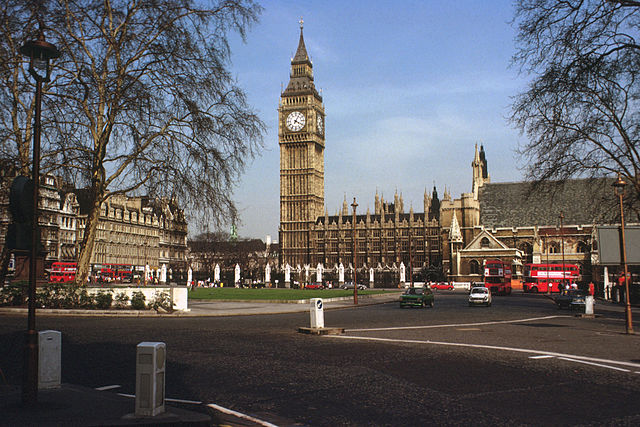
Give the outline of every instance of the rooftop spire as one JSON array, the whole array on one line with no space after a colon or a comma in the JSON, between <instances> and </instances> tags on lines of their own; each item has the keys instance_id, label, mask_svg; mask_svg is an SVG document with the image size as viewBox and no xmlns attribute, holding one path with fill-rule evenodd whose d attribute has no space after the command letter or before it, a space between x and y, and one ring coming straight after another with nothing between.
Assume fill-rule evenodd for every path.
<instances>
[{"instance_id":1,"label":"rooftop spire","mask_svg":"<svg viewBox=\"0 0 640 427\"><path fill-rule=\"evenodd\" d=\"M282 95L288 95L304 93L305 94L311 93L321 101L321 97L315 87L313 79L312 63L310 59L304 42L303 31L303 26L304 22L302 17L299 22L300 26L300 32L299 43L295 54L291 61L291 66L290 81Z\"/></svg>"},{"instance_id":2,"label":"rooftop spire","mask_svg":"<svg viewBox=\"0 0 640 427\"><path fill-rule=\"evenodd\" d=\"M300 26L300 35L298 47L295 55L293 59L292 63L301 62L310 62L304 41L303 34L303 26L304 22L302 17L299 22Z\"/></svg>"}]
</instances>

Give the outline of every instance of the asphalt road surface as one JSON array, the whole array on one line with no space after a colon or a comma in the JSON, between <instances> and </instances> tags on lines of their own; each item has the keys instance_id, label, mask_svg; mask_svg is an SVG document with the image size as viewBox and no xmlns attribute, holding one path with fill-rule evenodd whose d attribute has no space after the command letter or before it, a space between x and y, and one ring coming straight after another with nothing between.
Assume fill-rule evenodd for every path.
<instances>
[{"instance_id":1,"label":"asphalt road surface","mask_svg":"<svg viewBox=\"0 0 640 427\"><path fill-rule=\"evenodd\" d=\"M219 405L276 425L334 426L339 425L640 425L640 335L626 336L622 310L606 303L596 304L596 319L585 319L565 310L559 310L543 295L518 294L494 298L492 307L468 307L465 292L437 291L434 309L400 309L397 303L324 311L325 326L346 328L345 334L338 336L316 336L297 333L298 326L309 326L309 313L200 318L162 318L38 317L37 330L53 329L63 332L63 382L92 387L116 386L114 392L135 394L135 347L141 341L162 341L167 344L166 397L201 402L183 407L212 414L216 423L226 423L206 403ZM0 321L0 366L8 383L20 383L23 332L27 325L24 316L1 316Z\"/></svg>"}]
</instances>

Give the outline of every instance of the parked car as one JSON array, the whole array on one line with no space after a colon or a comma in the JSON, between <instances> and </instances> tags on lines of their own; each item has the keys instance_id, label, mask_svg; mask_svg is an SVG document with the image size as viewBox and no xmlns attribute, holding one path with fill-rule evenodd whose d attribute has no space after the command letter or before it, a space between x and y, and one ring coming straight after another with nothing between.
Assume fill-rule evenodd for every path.
<instances>
[{"instance_id":1,"label":"parked car","mask_svg":"<svg viewBox=\"0 0 640 427\"><path fill-rule=\"evenodd\" d=\"M441 290L453 290L454 288L453 284L446 282L438 282L430 285L430 286L432 289Z\"/></svg>"},{"instance_id":2,"label":"parked car","mask_svg":"<svg viewBox=\"0 0 640 427\"><path fill-rule=\"evenodd\" d=\"M305 285L305 289L325 289L325 285L321 283L309 283Z\"/></svg>"},{"instance_id":3,"label":"parked car","mask_svg":"<svg viewBox=\"0 0 640 427\"><path fill-rule=\"evenodd\" d=\"M346 282L339 288L344 289L354 289L354 286L353 282ZM368 289L367 286L366 286L362 284L358 284L358 290L363 290Z\"/></svg>"},{"instance_id":4,"label":"parked car","mask_svg":"<svg viewBox=\"0 0 640 427\"><path fill-rule=\"evenodd\" d=\"M491 293L488 288L484 287L480 287L476 286L471 289L468 300L469 306L471 306L479 304L483 304L487 306L491 306L492 301L492 297Z\"/></svg>"},{"instance_id":5,"label":"parked car","mask_svg":"<svg viewBox=\"0 0 640 427\"><path fill-rule=\"evenodd\" d=\"M555 302L558 309L566 308L572 310L580 310L584 312L586 306L585 299L587 292L579 289L573 289L569 290L563 290L559 295L555 297Z\"/></svg>"},{"instance_id":6,"label":"parked car","mask_svg":"<svg viewBox=\"0 0 640 427\"><path fill-rule=\"evenodd\" d=\"M405 306L426 307L426 306L433 307L434 305L434 296L432 291L427 287L411 287L406 289L404 293L400 297L400 308L404 308Z\"/></svg>"}]
</instances>

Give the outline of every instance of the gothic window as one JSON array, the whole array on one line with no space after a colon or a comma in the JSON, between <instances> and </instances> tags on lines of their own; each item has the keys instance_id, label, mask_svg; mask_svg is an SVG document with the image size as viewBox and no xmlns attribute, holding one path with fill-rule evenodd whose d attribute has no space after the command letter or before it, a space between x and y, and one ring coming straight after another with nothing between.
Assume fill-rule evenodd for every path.
<instances>
[{"instance_id":1,"label":"gothic window","mask_svg":"<svg viewBox=\"0 0 640 427\"><path fill-rule=\"evenodd\" d=\"M470 274L480 274L480 265L478 261L476 260L471 260L469 266L470 264Z\"/></svg>"},{"instance_id":2,"label":"gothic window","mask_svg":"<svg viewBox=\"0 0 640 427\"><path fill-rule=\"evenodd\" d=\"M559 245L555 242L551 242L548 248L548 252L554 254L556 254L560 252Z\"/></svg>"},{"instance_id":3,"label":"gothic window","mask_svg":"<svg viewBox=\"0 0 640 427\"><path fill-rule=\"evenodd\" d=\"M585 242L581 241L579 241L577 247L577 252L580 253L587 253L588 251L588 246Z\"/></svg>"},{"instance_id":4,"label":"gothic window","mask_svg":"<svg viewBox=\"0 0 640 427\"><path fill-rule=\"evenodd\" d=\"M480 242L481 249L482 248L489 248L490 244L490 242L488 238L487 237L483 237Z\"/></svg>"}]
</instances>

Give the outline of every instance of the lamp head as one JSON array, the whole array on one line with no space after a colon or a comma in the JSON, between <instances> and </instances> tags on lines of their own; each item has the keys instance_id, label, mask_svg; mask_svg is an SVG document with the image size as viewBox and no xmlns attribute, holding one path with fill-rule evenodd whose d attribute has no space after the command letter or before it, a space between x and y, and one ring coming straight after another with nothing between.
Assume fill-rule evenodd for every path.
<instances>
[{"instance_id":1,"label":"lamp head","mask_svg":"<svg viewBox=\"0 0 640 427\"><path fill-rule=\"evenodd\" d=\"M52 44L45 41L43 30L41 28L38 35L38 39L36 40L27 41L19 50L22 54L30 58L29 73L38 81L49 81L50 73L49 61L59 57L60 53L55 45Z\"/></svg>"},{"instance_id":2,"label":"lamp head","mask_svg":"<svg viewBox=\"0 0 640 427\"><path fill-rule=\"evenodd\" d=\"M612 184L613 185L615 194L619 196L624 194L624 189L627 184L622 178L620 173L618 173L618 177L617 181Z\"/></svg>"}]
</instances>

